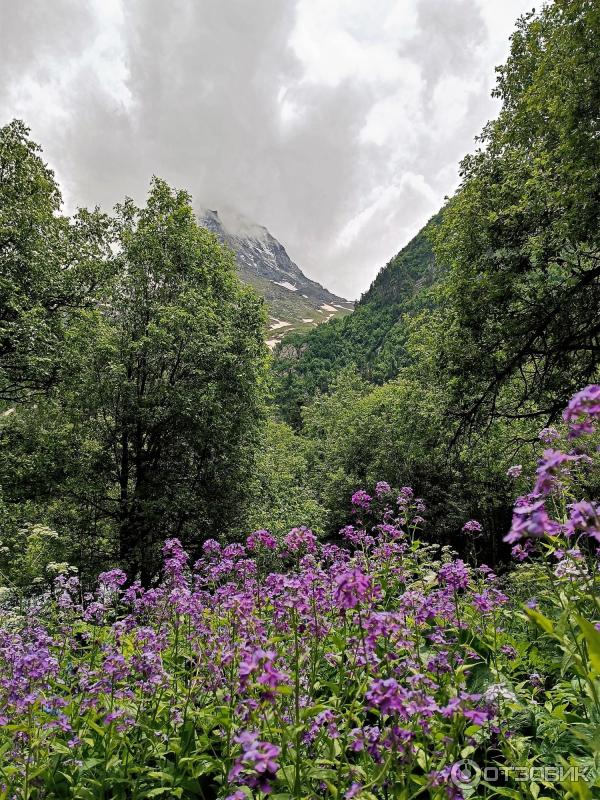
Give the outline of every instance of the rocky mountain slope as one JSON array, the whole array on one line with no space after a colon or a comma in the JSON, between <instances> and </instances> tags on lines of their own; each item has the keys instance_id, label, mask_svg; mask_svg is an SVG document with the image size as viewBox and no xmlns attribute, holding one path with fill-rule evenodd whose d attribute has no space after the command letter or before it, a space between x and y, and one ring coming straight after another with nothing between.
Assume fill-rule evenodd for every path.
<instances>
[{"instance_id":1,"label":"rocky mountain slope","mask_svg":"<svg viewBox=\"0 0 600 800\"><path fill-rule=\"evenodd\" d=\"M251 285L264 296L269 308L269 346L273 347L290 331L308 330L335 317L343 316L351 312L354 304L330 292L318 283L307 278L298 266L291 260L284 247L266 228L237 215L223 215L214 210L201 210L198 215L200 224L216 234L219 239L235 252L238 268L238 273L242 281Z\"/></svg>"}]
</instances>

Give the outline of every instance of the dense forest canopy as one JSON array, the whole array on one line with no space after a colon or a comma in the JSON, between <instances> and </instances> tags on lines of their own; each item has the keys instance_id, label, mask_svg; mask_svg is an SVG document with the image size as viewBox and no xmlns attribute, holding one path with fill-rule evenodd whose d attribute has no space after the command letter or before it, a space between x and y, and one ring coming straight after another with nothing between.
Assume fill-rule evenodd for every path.
<instances>
[{"instance_id":1,"label":"dense forest canopy","mask_svg":"<svg viewBox=\"0 0 600 800\"><path fill-rule=\"evenodd\" d=\"M453 396L453 408L469 425L499 417L513 418L532 413L554 419L570 395L597 373L600 344L600 188L597 175L600 162L600 51L597 44L600 33L600 10L594 2L557 2L547 7L541 15L522 18L513 34L511 56L499 72L495 94L503 101L499 117L487 125L479 139L480 149L461 163L462 186L446 208L436 243L436 255L450 270L443 297L450 335L441 348L450 379L461 387Z\"/></svg>"},{"instance_id":2,"label":"dense forest canopy","mask_svg":"<svg viewBox=\"0 0 600 800\"><path fill-rule=\"evenodd\" d=\"M46 389L55 382L60 371L67 328L76 324L83 309L95 305L95 288L102 281L108 258L107 218L99 213L82 210L71 220L60 213L62 198L52 173L41 158L41 149L29 139L27 129L22 122L16 121L2 128L0 142L0 399L17 402L26 398L33 392Z\"/></svg>"}]
</instances>

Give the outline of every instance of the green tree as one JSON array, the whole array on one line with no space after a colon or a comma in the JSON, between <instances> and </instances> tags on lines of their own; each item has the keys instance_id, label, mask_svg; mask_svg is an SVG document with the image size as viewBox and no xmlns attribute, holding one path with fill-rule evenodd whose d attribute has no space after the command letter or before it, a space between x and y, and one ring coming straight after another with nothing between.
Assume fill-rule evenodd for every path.
<instances>
[{"instance_id":1,"label":"green tree","mask_svg":"<svg viewBox=\"0 0 600 800\"><path fill-rule=\"evenodd\" d=\"M197 225L187 192L171 190L163 181L153 179L146 207L138 208L130 199L117 208L113 226L111 279L98 288L96 305L86 310L84 322L67 330L63 379L43 400L17 411L6 420L7 453L3 466L6 493L31 516L42 508L41 522L73 538L75 559L85 563L91 546L103 561L111 555L148 583L154 572L159 547L166 537L178 536L193 548L208 536L219 536L238 523L244 513L264 411L267 353L264 341L264 314L262 301L236 278L233 257L209 232Z\"/></svg>"},{"instance_id":2,"label":"green tree","mask_svg":"<svg viewBox=\"0 0 600 800\"><path fill-rule=\"evenodd\" d=\"M433 385L428 392L416 381L401 378L380 386L372 386L358 375L354 369L348 368L339 373L329 394L317 396L304 412L304 431L312 446L310 452L310 473L321 500L330 512L330 533L348 522L349 499L356 488L372 489L378 481L384 480L397 487L408 485L452 516L455 510L449 507L450 498L456 487L458 475L455 464L448 457L449 435L443 423L442 391ZM447 528L446 521L438 519L436 524L441 531Z\"/></svg>"},{"instance_id":3,"label":"green tree","mask_svg":"<svg viewBox=\"0 0 600 800\"><path fill-rule=\"evenodd\" d=\"M596 376L600 349L600 185L600 48L600 8L595 0L558 0L519 20L507 62L500 70L495 94L503 102L499 117L487 125L480 139L480 149L462 162L462 186L446 208L436 244L436 257L451 269L438 300L448 310L440 351L452 392L451 405L468 427L499 417L555 416L573 392Z\"/></svg>"},{"instance_id":4,"label":"green tree","mask_svg":"<svg viewBox=\"0 0 600 800\"><path fill-rule=\"evenodd\" d=\"M459 549L466 545L461 526L473 516L484 524L485 536L477 544L485 558L496 562L501 556L499 544L510 523L510 512L516 487L505 471L517 461L523 465L525 474L533 472L535 461L531 420L498 421L484 434L453 445L453 428L447 424L446 387L432 378L434 374L424 363L427 355L421 354L413 370L381 386L373 386L360 377L354 369L348 368L339 373L329 394L318 395L304 410L303 434L308 442L308 476L315 495L328 512L327 531L331 535L351 520L349 498L356 488L371 490L378 481L384 480L396 487L409 484L416 493L428 499L429 511L426 518L436 523L427 529L442 541L451 543ZM420 343L427 351L427 343Z\"/></svg>"},{"instance_id":5,"label":"green tree","mask_svg":"<svg viewBox=\"0 0 600 800\"><path fill-rule=\"evenodd\" d=\"M23 123L17 120L0 129L0 400L19 403L33 392L43 391L58 380L62 368L65 331L81 308L94 303L94 293L106 266L107 218L99 213L82 210L72 220L60 214L61 196L52 172L42 160L39 147L29 139L29 131Z\"/></svg>"},{"instance_id":6,"label":"green tree","mask_svg":"<svg viewBox=\"0 0 600 800\"><path fill-rule=\"evenodd\" d=\"M120 559L134 570L141 569L146 579L152 570L154 545L172 534L188 541L194 536L219 535L234 523L243 506L262 414L266 359L263 303L237 280L232 256L213 236L197 225L188 193L171 190L162 180L153 180L146 208L139 209L129 200L117 208L118 272L103 321L104 339L94 348L87 378L96 386L95 408L90 410L102 443L102 458L110 452L109 474L116 477Z\"/></svg>"},{"instance_id":7,"label":"green tree","mask_svg":"<svg viewBox=\"0 0 600 800\"><path fill-rule=\"evenodd\" d=\"M309 442L285 423L268 419L261 434L261 438L249 491L250 502L243 520L243 526L234 532L243 537L253 530L266 528L277 536L282 536L294 527L306 524L317 534L323 533L326 521L324 508L319 502L309 471Z\"/></svg>"}]
</instances>

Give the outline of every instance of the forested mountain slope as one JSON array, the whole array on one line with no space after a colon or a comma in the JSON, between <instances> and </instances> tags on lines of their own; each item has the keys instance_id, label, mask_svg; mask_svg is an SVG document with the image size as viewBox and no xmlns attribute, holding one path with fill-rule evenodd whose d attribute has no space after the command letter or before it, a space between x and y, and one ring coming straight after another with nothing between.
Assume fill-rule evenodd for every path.
<instances>
[{"instance_id":1,"label":"forested mountain slope","mask_svg":"<svg viewBox=\"0 0 600 800\"><path fill-rule=\"evenodd\" d=\"M440 221L439 212L379 273L366 293L362 296L353 313L341 319L335 319L307 333L291 334L276 349L274 367L277 385L277 400L285 418L296 425L299 421L300 408L313 397L316 391L327 391L339 370L353 364L366 379L378 384L393 378L407 362L407 354L404 345L406 337L406 316L421 310L433 302L429 292L438 274L432 248L431 234Z\"/></svg>"}]
</instances>

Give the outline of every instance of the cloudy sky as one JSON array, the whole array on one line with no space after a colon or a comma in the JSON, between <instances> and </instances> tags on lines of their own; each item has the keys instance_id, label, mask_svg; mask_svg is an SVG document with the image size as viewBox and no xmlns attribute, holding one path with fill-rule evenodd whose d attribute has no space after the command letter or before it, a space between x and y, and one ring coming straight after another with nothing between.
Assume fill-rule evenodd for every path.
<instances>
[{"instance_id":1,"label":"cloudy sky","mask_svg":"<svg viewBox=\"0 0 600 800\"><path fill-rule=\"evenodd\" d=\"M50 0L0 0L0 125L17 116L26 121L61 183L67 209L98 204L108 209L127 194L142 202L152 173L190 190L198 207L231 208L268 227L307 274L343 296L354 298L366 289L379 268L410 239L456 187L458 160L473 147L473 138L498 107L490 97L495 65L504 61L515 19L532 7L532 0Z\"/></svg>"}]
</instances>

